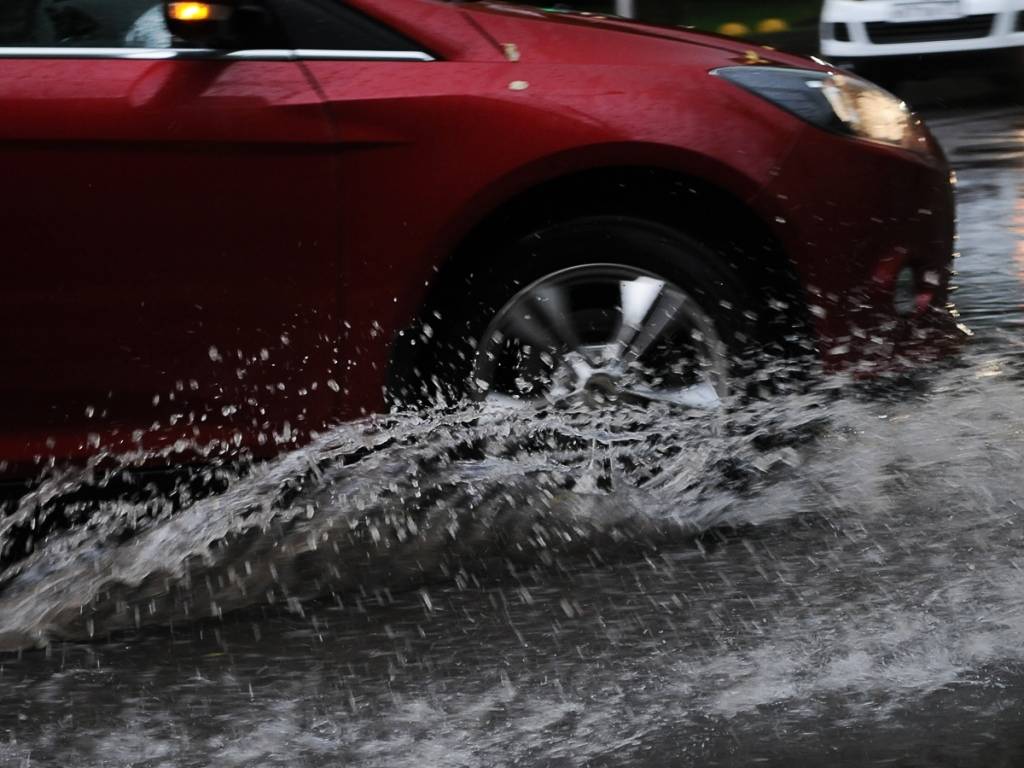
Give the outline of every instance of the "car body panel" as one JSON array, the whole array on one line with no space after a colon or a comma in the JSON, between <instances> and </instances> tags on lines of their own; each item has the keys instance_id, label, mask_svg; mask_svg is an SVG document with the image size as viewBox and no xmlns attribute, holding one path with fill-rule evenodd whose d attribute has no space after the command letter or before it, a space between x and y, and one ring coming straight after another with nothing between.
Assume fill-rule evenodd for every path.
<instances>
[{"instance_id":1,"label":"car body panel","mask_svg":"<svg viewBox=\"0 0 1024 768\"><path fill-rule=\"evenodd\" d=\"M330 379L338 310L335 160L330 151L333 135L320 100L298 66L292 62L99 60L0 58L0 167L4 167L0 227L5 232L3 300L0 307L0 454L9 461L167 445L180 441L228 441L239 428L271 436L310 417L321 424L333 408ZM302 387L308 392L300 406L294 399Z\"/></svg>"},{"instance_id":2,"label":"car body panel","mask_svg":"<svg viewBox=\"0 0 1024 768\"><path fill-rule=\"evenodd\" d=\"M834 372L854 367L872 371L885 360L935 357L924 342L934 343L937 337L958 338L955 318L946 309L951 268L950 255L955 241L953 189L948 168L933 155L924 155L918 163L907 166L905 153L883 145L867 145L854 155L842 151L847 139L808 126L785 160L781 172L773 176L758 197L775 201L778 209L771 228L787 252L800 252L803 256L794 264L816 329L816 345L825 370ZM889 310L890 277L907 264L936 282L936 295L926 318L917 318L913 324L897 319ZM822 172L820 157L831 158L827 173ZM935 347L949 352L949 345Z\"/></svg>"}]
</instances>

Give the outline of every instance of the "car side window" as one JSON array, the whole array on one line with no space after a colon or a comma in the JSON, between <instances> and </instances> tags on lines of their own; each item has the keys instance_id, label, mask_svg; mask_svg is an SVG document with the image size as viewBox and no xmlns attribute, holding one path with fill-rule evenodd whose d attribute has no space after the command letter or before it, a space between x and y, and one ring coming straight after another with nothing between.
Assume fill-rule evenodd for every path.
<instances>
[{"instance_id":1,"label":"car side window","mask_svg":"<svg viewBox=\"0 0 1024 768\"><path fill-rule=\"evenodd\" d=\"M3 0L0 10L0 47L41 47L108 48L131 47L157 48L170 47L171 38L164 24L161 5L153 0Z\"/></svg>"},{"instance_id":2,"label":"car side window","mask_svg":"<svg viewBox=\"0 0 1024 768\"><path fill-rule=\"evenodd\" d=\"M335 0L272 0L272 4L292 48L304 50L336 51L397 52L401 51L414 52L422 51L423 47L374 20Z\"/></svg>"},{"instance_id":3,"label":"car side window","mask_svg":"<svg viewBox=\"0 0 1024 768\"><path fill-rule=\"evenodd\" d=\"M162 3L157 0L0 0L0 48L137 49L160 49L177 47L165 24ZM423 47L386 26L337 0L262 0L273 29L271 34L247 40L245 47L263 49L291 48L311 57L335 58L380 58L374 54L385 54L384 58L402 58L434 60Z\"/></svg>"}]
</instances>

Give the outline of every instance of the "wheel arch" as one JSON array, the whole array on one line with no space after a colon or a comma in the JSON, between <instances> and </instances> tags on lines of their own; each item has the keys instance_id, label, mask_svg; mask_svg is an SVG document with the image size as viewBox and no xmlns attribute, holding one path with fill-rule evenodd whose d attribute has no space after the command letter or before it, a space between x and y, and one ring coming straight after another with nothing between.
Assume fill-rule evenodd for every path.
<instances>
[{"instance_id":1,"label":"wheel arch","mask_svg":"<svg viewBox=\"0 0 1024 768\"><path fill-rule=\"evenodd\" d=\"M643 166L619 166L579 171L546 181L512 198L483 218L470 230L439 269L421 307L416 326L402 332L396 341L388 390L405 390L427 365L423 358L430 355L429 344L423 344L423 327L443 321L446 307L461 301L476 272L487 265L488 254L498 251L502 243L518 240L551 225L580 217L615 216L643 219L666 226L692 237L718 256L760 305L759 310L771 315L770 321L756 324L764 336L756 340L760 346L773 346L777 355L792 357L806 354L813 327L793 264L766 224L733 194L697 177L665 169Z\"/></svg>"}]
</instances>

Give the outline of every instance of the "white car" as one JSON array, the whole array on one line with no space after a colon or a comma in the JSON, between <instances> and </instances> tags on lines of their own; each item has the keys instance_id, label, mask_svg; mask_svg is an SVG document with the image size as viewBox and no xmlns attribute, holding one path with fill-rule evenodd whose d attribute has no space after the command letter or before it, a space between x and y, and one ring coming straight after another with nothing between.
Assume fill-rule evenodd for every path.
<instances>
[{"instance_id":1,"label":"white car","mask_svg":"<svg viewBox=\"0 0 1024 768\"><path fill-rule=\"evenodd\" d=\"M835 65L860 71L877 69L884 65L892 65L893 72L910 75L912 70L933 66L941 58L1012 74L1024 69L1024 0L825 0L822 8L820 30L820 49L823 56Z\"/></svg>"}]
</instances>

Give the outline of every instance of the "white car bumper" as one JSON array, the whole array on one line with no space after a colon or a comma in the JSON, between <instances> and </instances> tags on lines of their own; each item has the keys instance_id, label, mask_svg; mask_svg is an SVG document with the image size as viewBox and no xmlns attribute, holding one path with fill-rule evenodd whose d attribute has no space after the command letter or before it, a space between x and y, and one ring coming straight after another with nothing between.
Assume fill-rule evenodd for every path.
<instances>
[{"instance_id":1,"label":"white car bumper","mask_svg":"<svg viewBox=\"0 0 1024 768\"><path fill-rule=\"evenodd\" d=\"M826 0L822 9L820 47L823 56L838 63L873 58L997 50L1024 47L1024 0Z\"/></svg>"}]
</instances>

